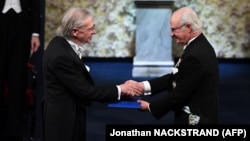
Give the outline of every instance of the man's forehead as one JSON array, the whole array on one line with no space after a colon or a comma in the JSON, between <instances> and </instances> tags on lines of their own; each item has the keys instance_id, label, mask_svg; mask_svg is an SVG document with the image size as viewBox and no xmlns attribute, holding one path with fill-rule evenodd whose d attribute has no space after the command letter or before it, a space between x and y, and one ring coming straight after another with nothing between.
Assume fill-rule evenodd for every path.
<instances>
[{"instance_id":1,"label":"man's forehead","mask_svg":"<svg viewBox=\"0 0 250 141\"><path fill-rule=\"evenodd\" d=\"M179 25L180 21L180 18L176 17L172 17L170 23L171 26L178 25Z\"/></svg>"}]
</instances>

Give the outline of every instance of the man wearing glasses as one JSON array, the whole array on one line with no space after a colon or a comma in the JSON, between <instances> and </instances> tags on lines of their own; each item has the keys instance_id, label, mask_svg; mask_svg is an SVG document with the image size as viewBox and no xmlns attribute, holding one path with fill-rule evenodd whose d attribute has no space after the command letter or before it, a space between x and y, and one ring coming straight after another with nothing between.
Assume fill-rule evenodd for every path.
<instances>
[{"instance_id":1,"label":"man wearing glasses","mask_svg":"<svg viewBox=\"0 0 250 141\"><path fill-rule=\"evenodd\" d=\"M172 110L175 113L174 122L176 124L195 125L200 124L217 124L218 120L218 100L219 78L219 73L217 59L214 49L202 32L202 24L195 12L190 7L183 7L174 12L171 18L170 24L171 28L171 36L175 39L176 43L183 45L183 50L185 50L174 68L172 73L164 75L164 76L146 81L139 82L141 88L144 89L144 95L150 95L152 96L165 90L169 91L159 99L156 99L149 102L142 100L138 100L141 106L140 109L150 111L155 118L159 119ZM126 83L138 83L132 80L131 80Z\"/></svg>"}]
</instances>

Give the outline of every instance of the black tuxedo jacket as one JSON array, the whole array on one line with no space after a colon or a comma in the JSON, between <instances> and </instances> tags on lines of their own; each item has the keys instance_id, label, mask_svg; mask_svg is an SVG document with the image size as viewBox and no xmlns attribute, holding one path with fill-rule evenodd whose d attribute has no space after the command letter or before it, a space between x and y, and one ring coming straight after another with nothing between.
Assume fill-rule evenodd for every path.
<instances>
[{"instance_id":1,"label":"black tuxedo jacket","mask_svg":"<svg viewBox=\"0 0 250 141\"><path fill-rule=\"evenodd\" d=\"M44 53L44 66L44 79L45 89L44 108L43 112L44 126L44 136L43 138L47 141L85 141L85 122L86 116L84 111L86 106L88 106L91 101L107 102L116 101L118 98L118 90L116 86L94 86L92 79L83 62L77 55L72 48L68 42L62 37L56 36L52 40L49 44Z\"/></svg>"},{"instance_id":2,"label":"black tuxedo jacket","mask_svg":"<svg viewBox=\"0 0 250 141\"><path fill-rule=\"evenodd\" d=\"M219 72L217 60L215 53L213 48L203 34L201 34L187 46L181 58L181 61L178 67L178 72L175 74L171 73L155 79L149 80L152 90L152 94L158 93L164 90L170 90L162 98L151 102L150 107L152 113L155 118L159 119L163 116L170 111L175 111L175 124L188 124L188 114L183 111L183 106L189 106L192 114L200 116L199 124L217 124L218 116L218 100L219 78ZM176 83L176 88L171 89L173 81Z\"/></svg>"}]
</instances>

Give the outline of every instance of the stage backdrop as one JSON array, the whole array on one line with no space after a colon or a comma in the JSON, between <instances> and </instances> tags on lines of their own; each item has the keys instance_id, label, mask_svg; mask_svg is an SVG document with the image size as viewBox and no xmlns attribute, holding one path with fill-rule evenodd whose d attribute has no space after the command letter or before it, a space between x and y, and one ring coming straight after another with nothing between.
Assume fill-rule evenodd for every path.
<instances>
[{"instance_id":1,"label":"stage backdrop","mask_svg":"<svg viewBox=\"0 0 250 141\"><path fill-rule=\"evenodd\" d=\"M128 57L134 57L135 53L135 31L136 27L135 22L136 19L135 14L135 5L134 0L60 0L47 0L46 3L45 38L45 48L50 40L55 34L57 27L60 22L62 14L69 8L73 6L80 6L89 9L92 13L94 15L97 33L94 37L92 43L86 46L87 52L86 56L93 57L115 57L119 58ZM208 38L208 39L214 47L218 58L240 58L238 59L250 58L250 5L249 0L201 0L203 1L195 0L175 0L174 3L173 10L183 6L189 6L196 10L204 25L204 33ZM179 57L182 52L182 48L173 41L173 47L172 51L173 57Z\"/></svg>"}]
</instances>

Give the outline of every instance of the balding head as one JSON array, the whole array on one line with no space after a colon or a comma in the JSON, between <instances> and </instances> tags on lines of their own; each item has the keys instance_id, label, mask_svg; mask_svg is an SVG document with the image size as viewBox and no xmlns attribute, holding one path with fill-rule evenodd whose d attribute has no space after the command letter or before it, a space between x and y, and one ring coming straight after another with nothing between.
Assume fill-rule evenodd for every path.
<instances>
[{"instance_id":1,"label":"balding head","mask_svg":"<svg viewBox=\"0 0 250 141\"><path fill-rule=\"evenodd\" d=\"M183 7L173 12L170 23L171 29L171 36L176 39L176 43L185 45L193 38L201 34L202 32L202 24L197 15L191 8L187 7Z\"/></svg>"},{"instance_id":2,"label":"balding head","mask_svg":"<svg viewBox=\"0 0 250 141\"><path fill-rule=\"evenodd\" d=\"M188 7L183 7L175 11L172 15L171 19L171 23L173 22L175 24L177 23L181 25L186 24L187 24L191 25L194 32L202 32L202 24L194 10Z\"/></svg>"}]
</instances>

